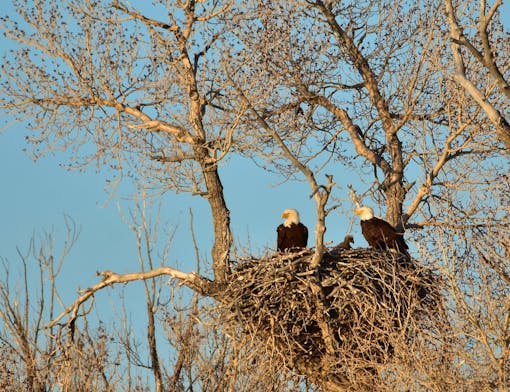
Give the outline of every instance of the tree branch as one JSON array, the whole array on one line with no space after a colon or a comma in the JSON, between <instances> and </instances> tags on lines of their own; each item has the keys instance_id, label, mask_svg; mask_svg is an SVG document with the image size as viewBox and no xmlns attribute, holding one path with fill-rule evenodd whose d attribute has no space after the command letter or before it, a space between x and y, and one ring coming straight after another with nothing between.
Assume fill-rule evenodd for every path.
<instances>
[{"instance_id":1,"label":"tree branch","mask_svg":"<svg viewBox=\"0 0 510 392\"><path fill-rule=\"evenodd\" d=\"M319 185L312 170L306 165L300 162L277 132L270 126L266 120L253 106L240 87L231 79L239 94L244 106L250 110L254 115L256 120L260 125L276 142L280 147L284 155L306 178L311 188L312 192L311 197L315 198L317 215L316 230L316 240L315 253L311 265L313 269L318 266L325 251L324 243L325 223L326 214L325 207L329 198L333 184L332 175L326 175L328 182L327 186Z\"/></svg>"},{"instance_id":2,"label":"tree branch","mask_svg":"<svg viewBox=\"0 0 510 392\"><path fill-rule=\"evenodd\" d=\"M382 122L384 128L387 133L395 133L387 102L383 97L378 87L377 79L370 66L367 60L359 50L354 41L341 27L336 20L335 16L329 7L322 1L316 1L315 4L324 15L334 35L338 42L346 51L354 66L360 74L364 81L364 83L372 102L377 110Z\"/></svg>"},{"instance_id":3,"label":"tree branch","mask_svg":"<svg viewBox=\"0 0 510 392\"><path fill-rule=\"evenodd\" d=\"M425 180L424 180L411 204L402 218L404 227L410 218L416 211L423 200L430 192L432 186L433 186L435 178L437 177L448 161L459 155L458 148L454 149L452 146L457 137L462 134L470 123L469 121L461 126L447 138L444 148L435 165L428 173Z\"/></svg>"},{"instance_id":4,"label":"tree branch","mask_svg":"<svg viewBox=\"0 0 510 392\"><path fill-rule=\"evenodd\" d=\"M330 102L326 97L319 95L314 95L310 100L315 103L319 104L330 112L341 121L342 125L347 131L353 143L357 153L365 158L373 164L381 168L385 174L391 172L391 165L383 158L368 147L360 136L362 136L359 127L354 123L346 111Z\"/></svg>"},{"instance_id":5,"label":"tree branch","mask_svg":"<svg viewBox=\"0 0 510 392\"><path fill-rule=\"evenodd\" d=\"M487 26L495 11L499 5L497 1L487 17L483 6L481 7L480 16L479 33L484 44L485 54L483 55L476 50L463 34L462 28L459 26L451 0L445 0L446 12L450 28L451 47L455 68L455 72L452 76L457 82L475 101L484 111L491 122L494 124L497 137L504 143L508 152L510 152L510 125L504 117L495 106L490 103L487 98L466 75L464 60L460 50L460 44L466 46L479 62L487 68L489 72L496 80L507 97L510 96L510 90L508 85L501 75L497 68L491 53L491 49L487 34Z\"/></svg>"},{"instance_id":6,"label":"tree branch","mask_svg":"<svg viewBox=\"0 0 510 392\"><path fill-rule=\"evenodd\" d=\"M102 277L102 281L95 285L84 290L82 294L68 307L58 316L49 323L45 328L52 328L65 317L69 315L66 325L74 323L78 316L80 306L96 294L95 293L109 286L120 283L127 283L133 281L144 280L153 278L163 275L168 275L170 278L179 280L180 283L188 287L202 295L213 296L217 290L217 285L208 279L194 272L186 273L167 266L166 266L147 271L123 274L118 274L108 270L101 272L95 274Z\"/></svg>"}]
</instances>

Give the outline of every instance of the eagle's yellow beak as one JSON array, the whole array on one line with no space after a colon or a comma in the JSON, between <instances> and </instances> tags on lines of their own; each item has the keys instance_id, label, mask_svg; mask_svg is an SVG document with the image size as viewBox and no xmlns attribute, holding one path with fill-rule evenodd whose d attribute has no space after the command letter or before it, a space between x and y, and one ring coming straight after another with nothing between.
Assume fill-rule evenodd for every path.
<instances>
[{"instance_id":1,"label":"eagle's yellow beak","mask_svg":"<svg viewBox=\"0 0 510 392\"><path fill-rule=\"evenodd\" d=\"M361 209L356 209L355 212L356 215L361 215L362 212Z\"/></svg>"},{"instance_id":2,"label":"eagle's yellow beak","mask_svg":"<svg viewBox=\"0 0 510 392\"><path fill-rule=\"evenodd\" d=\"M288 215L288 213L284 213L286 212L282 213L281 218L283 219L287 219Z\"/></svg>"}]
</instances>

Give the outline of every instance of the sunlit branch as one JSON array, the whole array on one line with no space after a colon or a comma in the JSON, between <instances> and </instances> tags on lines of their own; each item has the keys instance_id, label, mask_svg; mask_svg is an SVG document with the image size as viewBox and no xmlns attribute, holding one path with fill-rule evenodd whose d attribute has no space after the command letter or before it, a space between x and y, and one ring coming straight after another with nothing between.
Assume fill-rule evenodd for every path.
<instances>
[{"instance_id":1,"label":"sunlit branch","mask_svg":"<svg viewBox=\"0 0 510 392\"><path fill-rule=\"evenodd\" d=\"M167 266L163 266L152 270L141 272L122 274L118 274L108 270L95 273L102 277L102 281L95 285L84 290L82 294L68 307L58 316L49 323L45 328L51 328L60 322L64 317L69 316L68 320L66 324L70 324L76 320L81 305L95 295L95 293L107 287L120 283L127 283L133 281L144 280L154 278L159 276L166 275L173 279L177 279L182 284L201 294L206 295L214 294L214 283L208 279L196 273L186 273Z\"/></svg>"},{"instance_id":2,"label":"sunlit branch","mask_svg":"<svg viewBox=\"0 0 510 392\"><path fill-rule=\"evenodd\" d=\"M346 111L330 102L325 96L316 95L311 97L311 101L316 103L322 106L338 118L347 131L356 150L359 154L378 167L382 169L384 173L388 173L392 170L390 164L382 157L367 146L361 137L361 133L359 128L352 120Z\"/></svg>"},{"instance_id":3,"label":"sunlit branch","mask_svg":"<svg viewBox=\"0 0 510 392\"><path fill-rule=\"evenodd\" d=\"M496 2L487 15L485 15L485 1L481 2L479 33L483 41L485 54L479 53L465 37L455 15L455 11L451 0L445 0L446 10L450 31L451 49L455 66L454 78L471 96L484 111L495 127L496 134L506 146L509 153L510 151L510 125L505 118L494 105L490 103L488 99L485 95L466 75L464 60L460 48L461 45L466 46L476 59L489 70L490 74L494 77L507 97L510 97L510 88L497 67L491 53L492 50L487 35L487 26L496 10L501 4L500 0Z\"/></svg>"},{"instance_id":4,"label":"sunlit branch","mask_svg":"<svg viewBox=\"0 0 510 392\"><path fill-rule=\"evenodd\" d=\"M270 125L266 120L253 106L240 87L236 85L232 79L231 81L235 86L243 103L253 114L260 125L277 143L280 147L284 155L306 178L312 190L311 197L315 198L316 204L317 219L316 228L316 247L314 256L311 263L312 267L318 266L325 250L324 244L325 222L326 214L325 207L334 184L331 175L327 175L328 183L326 186L319 185L316 180L313 171L307 166L300 162L277 132Z\"/></svg>"},{"instance_id":5,"label":"sunlit branch","mask_svg":"<svg viewBox=\"0 0 510 392\"><path fill-rule=\"evenodd\" d=\"M453 142L462 134L464 133L466 129L470 124L470 122L466 122L457 128L446 140L443 150L434 167L429 171L425 180L419 188L417 193L403 217L404 225L408 222L409 218L414 214L425 197L429 194L431 189L434 184L434 181L446 164L449 161L455 157L459 150L458 146L455 150L452 146Z\"/></svg>"},{"instance_id":6,"label":"sunlit branch","mask_svg":"<svg viewBox=\"0 0 510 392\"><path fill-rule=\"evenodd\" d=\"M355 67L362 77L366 88L373 103L378 112L385 130L389 135L395 133L387 103L379 90L377 79L370 66L367 60L359 50L352 38L341 28L329 6L324 1L318 0L313 3L324 14L331 29L333 34L341 46L346 49L349 56Z\"/></svg>"}]
</instances>

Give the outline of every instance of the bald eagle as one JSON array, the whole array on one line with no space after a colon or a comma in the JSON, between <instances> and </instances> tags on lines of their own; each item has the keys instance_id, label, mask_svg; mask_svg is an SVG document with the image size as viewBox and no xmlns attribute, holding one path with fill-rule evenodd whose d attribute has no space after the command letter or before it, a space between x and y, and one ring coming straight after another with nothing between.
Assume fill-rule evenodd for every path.
<instances>
[{"instance_id":1,"label":"bald eagle","mask_svg":"<svg viewBox=\"0 0 510 392\"><path fill-rule=\"evenodd\" d=\"M277 227L277 249L282 252L294 248L306 248L308 237L308 228L299 221L299 212L294 209L286 209L281 216L285 221Z\"/></svg>"},{"instance_id":2,"label":"bald eagle","mask_svg":"<svg viewBox=\"0 0 510 392\"><path fill-rule=\"evenodd\" d=\"M376 249L382 250L393 249L409 257L408 251L408 247L404 240L403 235L397 232L395 228L389 223L381 218L375 217L373 209L369 207L364 206L356 209L355 213L360 216L362 233L370 246Z\"/></svg>"}]
</instances>

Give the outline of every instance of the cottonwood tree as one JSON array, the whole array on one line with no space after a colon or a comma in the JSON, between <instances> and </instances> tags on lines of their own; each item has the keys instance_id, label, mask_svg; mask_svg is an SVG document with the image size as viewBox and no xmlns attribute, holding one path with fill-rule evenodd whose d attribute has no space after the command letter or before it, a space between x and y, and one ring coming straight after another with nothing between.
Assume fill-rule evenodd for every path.
<instances>
[{"instance_id":1,"label":"cottonwood tree","mask_svg":"<svg viewBox=\"0 0 510 392\"><path fill-rule=\"evenodd\" d=\"M290 6L281 2L261 2L256 14L258 23L248 22L238 35L244 44L240 61L231 67L238 70L238 89L251 99L255 122L265 119L260 136L267 135L266 123L283 136L303 160L315 160L321 152L322 162L333 158L337 182L343 171L356 170L369 184L368 194L380 205L386 204L386 217L393 225L420 230L413 233L421 248L436 250L423 254L422 260L436 263L457 289L452 292L455 318L460 331L477 330L476 337L464 335L463 348L468 347L470 339L486 342L477 347L487 360L487 374L475 377L501 387L509 382L504 376L508 355L502 343L509 332L505 314L506 305L496 306L508 294L506 247L499 239L508 237L508 198L502 195L500 188L507 189L508 162L498 158L505 150L505 114L510 110L505 81L508 77L508 34L504 32L497 2L490 5L480 1L480 10L475 10L472 3L457 3L427 2L423 4L368 1L354 4L347 2L307 1ZM473 30L466 28L466 35L457 37L462 31L452 20L453 9L477 27L474 42L483 48L478 52L469 39ZM274 143L270 138L267 144L259 144L259 156L273 156ZM488 308L499 309L489 316L469 300L475 295ZM446 248L463 254L465 246L469 249L462 258L457 255L446 259L442 253ZM471 80L470 89L459 89L459 80ZM485 104L477 99L475 87L483 92ZM470 352L470 375L477 374ZM475 61L463 60L460 54L468 52ZM470 311L480 315L483 321L470 316ZM490 254L481 257L474 249ZM466 68L465 74L458 74L461 66ZM279 169L287 170L283 159ZM461 51L459 45L465 45L469 50ZM492 332L480 333L485 327ZM448 238L446 243L438 240Z\"/></svg>"},{"instance_id":2,"label":"cottonwood tree","mask_svg":"<svg viewBox=\"0 0 510 392\"><path fill-rule=\"evenodd\" d=\"M503 30L503 25L498 23L496 16L502 4L502 0L489 4L484 0L479 1L477 14L470 10L476 4L454 4L451 0L447 0L445 5L450 31L451 47L454 65L453 76L458 83L473 99L480 106L494 126L496 135L505 145L508 151L510 147L510 124L506 116L508 112L508 102L510 98L510 86L508 78L508 63L507 58L509 33ZM467 12L463 9L467 8Z\"/></svg>"},{"instance_id":3,"label":"cottonwood tree","mask_svg":"<svg viewBox=\"0 0 510 392\"><path fill-rule=\"evenodd\" d=\"M483 290L482 303L491 304L508 291L507 270L494 258L507 257L504 243L492 240L495 232L508 236L508 200L501 191L507 184L508 163L501 157L505 150L504 115L510 107L504 81L508 79L508 62L492 52L509 53L497 2L478 14L485 51L473 52L475 45L459 28L459 3L430 0L424 3L379 1L345 2L311 0L290 2L178 1L149 5L115 1L17 2L18 18L2 17L4 34L20 46L4 60L1 106L20 121L28 120L32 133L28 139L36 156L48 150L65 149L73 153L71 166L94 164L113 167L119 177L133 176L145 187L200 195L209 203L213 223L214 243L211 251L214 279L166 266L126 275L103 271L103 280L55 318L52 327L70 314L73 321L82 305L96 291L116 283L169 275L202 295L221 300L221 291L229 281L232 238L228 205L225 201L218 166L232 154L244 155L290 178L302 176L309 182L317 209L315 266L322 260L326 216L334 207L328 198L334 192L346 192L342 173L354 170L367 186L356 191L385 209L387 221L418 239L420 255L430 255L423 261L439 268L450 281L451 316L466 344L459 343L452 352L470 359L470 372L489 377L496 387L504 388L508 382L502 375L509 357L504 345L509 325L490 323L492 343L481 345L499 358L478 368L477 353L470 351L470 339L484 342L483 328L465 330L475 322L466 318L477 306L470 299L481 286L466 285L483 276L502 290ZM459 72L468 62L459 46L466 46L487 71L481 74ZM471 88L459 89L463 77L484 91L483 105ZM469 375L445 367L444 372L465 386ZM451 260L457 260L466 247L465 264L452 270ZM471 7L462 8L463 20L478 19ZM434 378L429 369L421 369L420 377ZM488 242L494 248L489 252L480 245ZM480 315L487 320L501 312ZM486 102L497 108L496 118ZM447 248L456 256L444 257Z\"/></svg>"},{"instance_id":4,"label":"cottonwood tree","mask_svg":"<svg viewBox=\"0 0 510 392\"><path fill-rule=\"evenodd\" d=\"M251 108L276 132L280 132L289 146L300 152L302 160L313 160L321 151L322 162L330 158L335 159L337 177L341 177L341 171L353 166L373 188L372 194L379 202L382 198L387 208L386 217L393 225L405 225L414 214L420 215L415 220L429 220L433 218L423 207L434 191L447 185L441 175L443 169L450 178L449 183L463 181L465 171L460 177L451 169L493 157L499 149L490 138L491 123L472 106L449 74L453 66L445 42L444 18L436 11L441 3L428 2L422 5L371 1L354 4L339 2L307 1L290 6L277 2L262 2L255 12L257 23L250 19L238 35L241 42L232 49L240 60L232 63L232 74L237 70L237 86L251 101ZM269 137L269 143L256 145L261 156L274 155L274 138ZM503 53L509 49L495 37ZM503 34L495 22L494 34ZM509 101L501 99L503 113ZM503 64L503 71L508 73L508 65Z\"/></svg>"}]
</instances>

